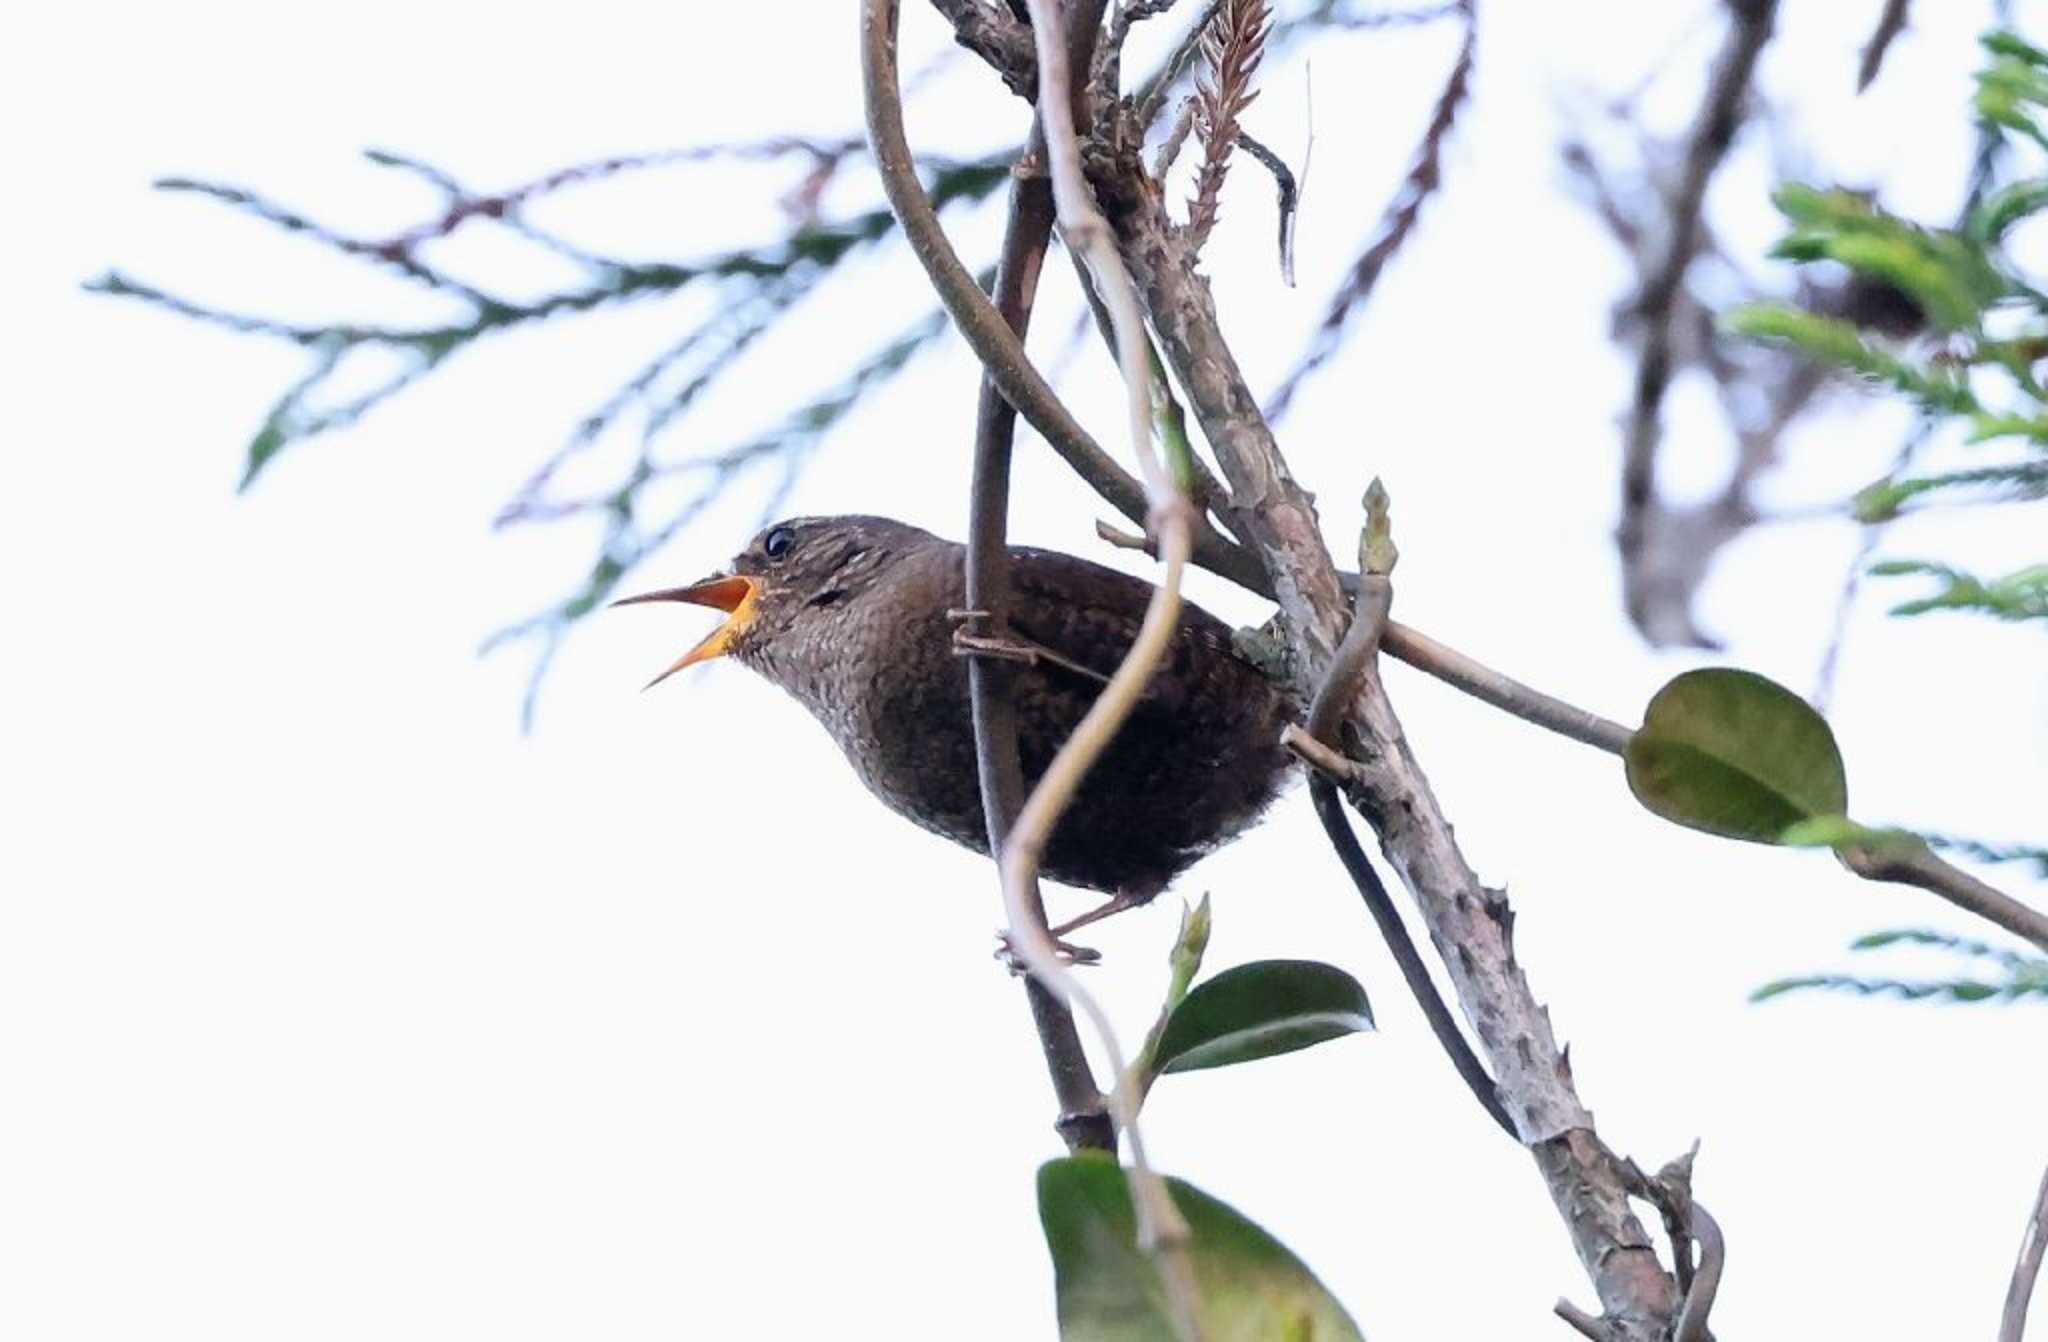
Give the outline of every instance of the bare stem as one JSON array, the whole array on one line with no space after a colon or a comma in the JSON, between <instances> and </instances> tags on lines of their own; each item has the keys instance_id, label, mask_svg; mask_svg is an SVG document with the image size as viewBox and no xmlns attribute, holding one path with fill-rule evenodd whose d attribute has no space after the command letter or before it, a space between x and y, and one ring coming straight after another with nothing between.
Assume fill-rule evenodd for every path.
<instances>
[{"instance_id":1,"label":"bare stem","mask_svg":"<svg viewBox=\"0 0 2048 1342\"><path fill-rule=\"evenodd\" d=\"M1543 728L1617 756L1624 755L1633 733L1629 728L1519 683L1405 626L1390 622L1383 636L1385 649L1404 661L1492 705ZM1925 890L2043 949L2048 951L2048 917L1948 862L1921 844L1845 849L1841 856L1845 867L1865 879L1910 885Z\"/></svg>"},{"instance_id":2,"label":"bare stem","mask_svg":"<svg viewBox=\"0 0 2048 1342\"><path fill-rule=\"evenodd\" d=\"M1512 1138L1522 1138L1491 1076L1473 1052L1439 993L1385 886L1371 864L1343 812L1335 771L1326 769L1310 778L1311 798L1327 836L1369 911L1437 1040L1482 1108ZM1384 571L1361 574L1352 623L1340 644L1311 703L1304 736L1334 753L1339 745L1338 732L1347 706L1353 701L1363 680L1374 671L1375 656L1387 627L1393 587ZM1358 770L1345 768L1345 783L1357 783Z\"/></svg>"},{"instance_id":3,"label":"bare stem","mask_svg":"<svg viewBox=\"0 0 2048 1342\"><path fill-rule=\"evenodd\" d=\"M1129 425L1133 446L1147 488L1148 506L1156 508L1168 485L1152 443L1151 389L1144 320L1136 292L1106 219L1099 212L1082 170L1072 105L1064 94L1071 88L1066 47L1060 42L1055 0L1029 0L1039 64L1041 98L1038 103L1061 234L1068 248L1087 263L1098 293L1110 314L1116 337L1118 362L1127 387Z\"/></svg>"},{"instance_id":4,"label":"bare stem","mask_svg":"<svg viewBox=\"0 0 2048 1342\"><path fill-rule=\"evenodd\" d=\"M1631 618L1654 641L1703 642L1684 610L1660 620L1651 578L1663 518L1657 484L1658 455L1663 441L1662 406L1678 365L1684 281L1705 237L1702 215L1709 182L1723 161L1745 117L1746 103L1761 54L1772 33L1778 0L1724 0L1731 24L1687 142L1680 179L1671 196L1662 249L1647 268L1634 308L1642 332L1630 407L1624 419L1621 516L1615 536L1623 567L1624 597Z\"/></svg>"},{"instance_id":5,"label":"bare stem","mask_svg":"<svg viewBox=\"0 0 2048 1342\"><path fill-rule=\"evenodd\" d=\"M1083 174L1074 126L1074 89L1055 0L1029 0L1039 71L1038 121L1045 142L1060 230L1070 251L1086 260L1115 330L1119 368L1125 383L1132 445L1147 487L1146 528L1158 535L1165 571L1130 651L1027 798L1002 855L1001 868L1012 943L1038 981L1088 1015L1101 1037L1114 1084L1111 1111L1128 1138L1132 1162L1131 1180L1139 1243L1159 1271L1173 1326L1184 1342L1203 1338L1197 1289L1186 1248L1190 1232L1161 1178L1151 1169L1137 1120L1138 1099L1110 1018L1061 961L1042 917L1033 920L1028 899L1049 834L1088 770L1114 737L1151 679L1179 623L1181 578L1192 548L1194 511L1162 467L1152 444L1151 374L1142 309L1110 228L1098 209Z\"/></svg>"},{"instance_id":6,"label":"bare stem","mask_svg":"<svg viewBox=\"0 0 2048 1342\"><path fill-rule=\"evenodd\" d=\"M1397 872L1415 895L1498 1082L1601 1298L1632 1342L1665 1336L1679 1299L1593 1131L1547 1017L1534 998L1511 944L1512 913L1502 893L1483 887L1463 857L1378 681L1368 677L1343 716L1367 746L1358 786L1352 788ZM1227 524L1261 559L1305 693L1325 671L1344 633L1346 601L1306 493L1295 481L1219 328L1212 297L1134 162L1124 162L1119 177L1104 181L1166 359L1232 488Z\"/></svg>"},{"instance_id":7,"label":"bare stem","mask_svg":"<svg viewBox=\"0 0 2048 1342\"><path fill-rule=\"evenodd\" d=\"M1908 0L1886 0L1877 25L1860 56L1856 87L1859 93L1865 91L1876 79L1890 46L1906 26L1909 6Z\"/></svg>"},{"instance_id":8,"label":"bare stem","mask_svg":"<svg viewBox=\"0 0 2048 1342\"><path fill-rule=\"evenodd\" d=\"M1097 494L1131 521L1145 524L1149 505L1144 486L1110 456L1078 422L1029 359L1021 343L954 251L918 178L904 128L896 47L900 0L863 0L861 37L865 111L868 133L885 193L913 251L954 322L1004 396ZM1260 580L1257 560L1197 519L1193 531L1194 554L1203 567L1246 585Z\"/></svg>"},{"instance_id":9,"label":"bare stem","mask_svg":"<svg viewBox=\"0 0 2048 1342\"><path fill-rule=\"evenodd\" d=\"M1186 513L1168 511L1160 531L1165 570L1127 657L1047 769L1023 807L1003 852L1002 877L1012 945L1035 977L1090 1018L1102 1042L1108 1067L1118 1081L1110 1098L1111 1111L1129 1141L1133 1167L1131 1174L1140 1245L1158 1265L1179 1333L1185 1339L1201 1338L1193 1276L1185 1251L1190 1232L1158 1175L1151 1169L1136 1115L1140 1100L1108 1014L1074 979L1042 921L1033 922L1027 900L1053 825L1074 796L1085 773L1110 742L1144 690L1172 638L1180 616L1180 582L1189 549Z\"/></svg>"},{"instance_id":10,"label":"bare stem","mask_svg":"<svg viewBox=\"0 0 2048 1342\"><path fill-rule=\"evenodd\" d=\"M1387 652L1479 699L1545 729L1621 757L1634 733L1627 727L1526 686L1467 657L1406 626L1390 622L1382 638ZM1841 854L1845 867L1867 880L1910 885L1925 890L2043 949L2048 951L2048 917L1944 860L1923 845L1848 848Z\"/></svg>"},{"instance_id":11,"label":"bare stem","mask_svg":"<svg viewBox=\"0 0 2048 1342\"><path fill-rule=\"evenodd\" d=\"M1143 521L1145 504L1143 488L1111 458L1070 413L1026 355L1022 345L955 253L919 180L904 130L896 51L899 0L864 0L862 42L865 107L868 131L886 194L914 251L964 338L1007 398L1087 483L1133 521Z\"/></svg>"},{"instance_id":12,"label":"bare stem","mask_svg":"<svg viewBox=\"0 0 2048 1342\"><path fill-rule=\"evenodd\" d=\"M1909 885L1931 892L1959 908L1984 919L2048 952L2048 916L2018 901L1942 859L1920 842L1905 845L1882 845L1842 850L1841 861L1852 871L1866 879Z\"/></svg>"},{"instance_id":13,"label":"bare stem","mask_svg":"<svg viewBox=\"0 0 2048 1342\"><path fill-rule=\"evenodd\" d=\"M1716 1298L1725 1264L1726 1246L1725 1236L1717 1220L1700 1203L1690 1202L1692 1230L1701 1247L1701 1260L1692 1277L1685 1299L1673 1328L1672 1342L1708 1342L1707 1320Z\"/></svg>"},{"instance_id":14,"label":"bare stem","mask_svg":"<svg viewBox=\"0 0 2048 1342\"><path fill-rule=\"evenodd\" d=\"M2048 1248L2048 1172L2044 1172L2036 1200L2025 1230L2003 1307L1998 1342L2022 1342L2030 1298Z\"/></svg>"},{"instance_id":15,"label":"bare stem","mask_svg":"<svg viewBox=\"0 0 2048 1342\"><path fill-rule=\"evenodd\" d=\"M1618 756L1623 752L1632 733L1627 727L1546 694L1500 673L1408 626L1390 620L1383 636L1383 648L1388 654L1476 698L1535 725Z\"/></svg>"},{"instance_id":16,"label":"bare stem","mask_svg":"<svg viewBox=\"0 0 2048 1342\"><path fill-rule=\"evenodd\" d=\"M1007 635L1010 591L1007 516L1016 411L985 372L978 401L966 576L967 606L981 614L982 634L999 639ZM1016 665L1004 659L973 658L968 668L981 797L991 852L999 857L1025 796L1012 691ZM1035 978L1025 984L1060 1110L1056 1125L1070 1149L1115 1150L1115 1131L1081 1045L1072 1012ZM1053 228L1053 202L1043 177L1020 175L1014 181L994 296L996 307L1022 340ZM1046 916L1034 881L1026 891L1030 921L1043 927ZM1039 150L1036 137L1024 153L1027 160Z\"/></svg>"}]
</instances>

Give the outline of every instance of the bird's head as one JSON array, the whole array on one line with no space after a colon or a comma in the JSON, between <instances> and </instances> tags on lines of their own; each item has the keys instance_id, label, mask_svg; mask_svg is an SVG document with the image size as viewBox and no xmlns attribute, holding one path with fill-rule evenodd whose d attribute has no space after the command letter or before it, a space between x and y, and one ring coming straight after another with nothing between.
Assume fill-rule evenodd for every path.
<instances>
[{"instance_id":1,"label":"bird's head","mask_svg":"<svg viewBox=\"0 0 2048 1342\"><path fill-rule=\"evenodd\" d=\"M690 665L728 654L757 665L769 647L794 641L825 612L858 595L897 556L916 544L933 540L929 533L885 518L860 516L790 518L763 529L733 560L728 571L687 586L635 595L614 603L681 602L708 606L727 613L722 623L652 681L650 687Z\"/></svg>"}]
</instances>

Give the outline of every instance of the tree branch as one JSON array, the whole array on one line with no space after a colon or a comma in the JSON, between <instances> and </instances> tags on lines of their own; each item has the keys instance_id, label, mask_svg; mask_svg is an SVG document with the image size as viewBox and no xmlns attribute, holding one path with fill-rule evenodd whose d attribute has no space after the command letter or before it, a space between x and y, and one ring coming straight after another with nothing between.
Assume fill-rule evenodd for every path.
<instances>
[{"instance_id":1,"label":"tree branch","mask_svg":"<svg viewBox=\"0 0 2048 1342\"><path fill-rule=\"evenodd\" d=\"M1475 0L1460 0L1452 7L1464 19L1464 40L1436 103L1407 177L1384 211L1376 234L1355 262L1330 303L1308 349L1269 400L1267 418L1276 420L1285 414L1304 380L1337 352L1349 322L1365 306L1381 274L1415 230L1423 206L1441 183L1443 149L1468 94L1475 69L1477 28Z\"/></svg>"},{"instance_id":2,"label":"tree branch","mask_svg":"<svg viewBox=\"0 0 2048 1342\"><path fill-rule=\"evenodd\" d=\"M1625 755L1633 730L1530 688L1404 626L1390 623L1385 634L1386 648L1414 666L1494 706L1541 727L1619 757ZM1942 859L1922 843L1846 848L1840 856L1846 868L1868 880L1910 885L1922 889L2043 949L2048 951L2048 917Z\"/></svg>"},{"instance_id":3,"label":"tree branch","mask_svg":"<svg viewBox=\"0 0 2048 1342\"><path fill-rule=\"evenodd\" d=\"M1101 216L1082 170L1075 112L1085 93L1070 82L1072 71L1085 72L1101 20L1102 0L1081 0L1072 19L1077 51L1064 45L1055 0L1028 0L1039 69L1038 126L1046 148L1058 226L1067 249L1086 260L1115 329L1119 369L1126 387L1132 444L1146 484L1148 532L1156 533L1165 570L1130 647L1116 671L1039 778L1012 828L999 862L1012 942L1036 980L1089 1015L1099 1033L1114 1082L1110 1110L1127 1138L1132 1160L1130 1182L1139 1248L1151 1258L1159 1274L1169 1318L1181 1342L1200 1342L1204 1335L1198 1289L1187 1247L1192 1234L1161 1178L1152 1170L1137 1120L1138 1098L1108 1013L1073 979L1031 898L1041 858L1052 831L1085 776L1134 709L1173 638L1181 614L1179 586L1190 551L1195 513L1186 496L1185 443L1174 475L1162 469L1152 445L1153 414L1148 344L1139 300L1107 221Z\"/></svg>"},{"instance_id":4,"label":"tree branch","mask_svg":"<svg viewBox=\"0 0 2048 1342\"><path fill-rule=\"evenodd\" d=\"M1514 1122L1502 1105L1498 1088L1473 1052L1438 992L1390 896L1361 847L1340 805L1337 779L1318 771L1309 780L1313 805L1329 839L1358 890L1441 1047L1484 1110L1511 1138L1521 1139ZM1339 729L1344 708L1354 699L1363 680L1374 674L1376 653L1385 631L1392 596L1390 552L1381 571L1374 571L1371 558L1364 561L1352 621L1312 701L1306 724L1307 737L1340 753ZM1386 496L1375 481L1382 508ZM1342 782L1356 777L1347 769ZM1368 536L1374 523L1368 518Z\"/></svg>"},{"instance_id":5,"label":"tree branch","mask_svg":"<svg viewBox=\"0 0 2048 1342\"><path fill-rule=\"evenodd\" d=\"M2048 917L1942 859L1918 840L1908 845L1880 845L1844 849L1840 855L1844 866L1865 879L1909 885L1931 892L1959 908L1992 923L2048 952Z\"/></svg>"},{"instance_id":6,"label":"tree branch","mask_svg":"<svg viewBox=\"0 0 2048 1342\"><path fill-rule=\"evenodd\" d=\"M1655 530L1668 519L1661 509L1656 488L1656 455L1662 439L1661 406L1676 366L1683 282L1701 246L1703 204L1710 179L1724 158L1744 117L1744 106L1761 52L1772 34L1777 0L1726 0L1732 23L1687 143L1681 178L1671 200L1661 253L1647 272L1633 311L1642 333L1631 404L1625 420L1621 509L1616 538L1623 568L1625 600L1631 619L1653 643L1682 642L1703 644L1682 605L1677 614L1681 628L1667 629L1670 618L1659 619Z\"/></svg>"},{"instance_id":7,"label":"tree branch","mask_svg":"<svg viewBox=\"0 0 2048 1342\"><path fill-rule=\"evenodd\" d=\"M1390 621L1383 637L1383 649L1405 663L1499 709L1545 729L1619 756L1632 733L1627 727L1543 693L1490 668L1408 626Z\"/></svg>"},{"instance_id":8,"label":"tree branch","mask_svg":"<svg viewBox=\"0 0 2048 1342\"><path fill-rule=\"evenodd\" d=\"M1385 637L1386 647L1409 663L1494 706L1541 727L1619 757L1624 756L1633 733L1629 728L1523 685L1408 628L1390 622ZM2048 917L1942 859L1922 843L1846 848L1840 855L1845 867L1865 879L1918 887L2039 947L2048 951Z\"/></svg>"},{"instance_id":9,"label":"tree branch","mask_svg":"<svg viewBox=\"0 0 2048 1342\"><path fill-rule=\"evenodd\" d=\"M1573 1089L1569 1068L1513 954L1505 896L1482 887L1462 855L1377 679L1368 678L1346 716L1366 746L1352 798L1378 833L1388 858L1415 896L1499 1083L1501 1094L1533 1154L1612 1320L1622 1320L1629 1339L1659 1338L1679 1305L1677 1287L1661 1266ZM1233 491L1230 527L1259 555L1278 601L1304 696L1329 665L1344 627L1344 600L1337 572L1324 548L1309 499L1291 474L1220 331L1211 298L1129 148L1098 185L1116 221L1163 347Z\"/></svg>"},{"instance_id":10,"label":"tree branch","mask_svg":"<svg viewBox=\"0 0 2048 1342\"><path fill-rule=\"evenodd\" d=\"M1998 1342L2022 1342L2030 1298L2048 1248L2048 1173L2044 1173L2021 1243L2002 1311Z\"/></svg>"},{"instance_id":11,"label":"tree branch","mask_svg":"<svg viewBox=\"0 0 2048 1342\"><path fill-rule=\"evenodd\" d=\"M960 332L1006 398L1095 492L1132 522L1144 524L1148 513L1144 487L1107 454L1066 408L1030 360L1019 340L957 257L918 179L904 129L900 99L892 96L897 85L893 19L899 6L864 3L862 32L865 113L876 162L886 194L912 248ZM1259 571L1256 561L1197 520L1194 526L1194 555L1204 567L1239 582L1250 582ZM886 9L888 22L876 11Z\"/></svg>"},{"instance_id":12,"label":"tree branch","mask_svg":"<svg viewBox=\"0 0 2048 1342\"><path fill-rule=\"evenodd\" d=\"M984 374L978 402L966 567L966 602L981 621L980 632L999 639L1008 633L1009 577L1007 514L1016 411L989 375ZM1025 796L1011 688L1017 665L1003 658L969 658L968 669L980 788L991 854L999 856ZM1115 1150L1115 1130L1084 1053L1071 1011L1036 979L1025 979L1026 991L1060 1108L1056 1126L1070 1149ZM999 312L1022 341L1050 238L1054 213L1049 183L1029 170L1040 149L1035 135L1021 160L1013 186L993 299ZM1028 893L1030 909L1042 925L1046 916L1035 883Z\"/></svg>"},{"instance_id":13,"label":"tree branch","mask_svg":"<svg viewBox=\"0 0 2048 1342\"><path fill-rule=\"evenodd\" d=\"M1859 94L1864 91L1875 81L1891 44L1905 28L1908 16L1909 0L1887 0L1878 22L1860 56L1856 89Z\"/></svg>"},{"instance_id":14,"label":"tree branch","mask_svg":"<svg viewBox=\"0 0 2048 1342\"><path fill-rule=\"evenodd\" d=\"M993 68L1013 92L1029 101L1036 98L1037 74L1031 34L1028 27L1004 9L981 0L932 0L933 6L952 24L958 44L979 56Z\"/></svg>"},{"instance_id":15,"label":"tree branch","mask_svg":"<svg viewBox=\"0 0 2048 1342\"><path fill-rule=\"evenodd\" d=\"M1099 1004L1081 988L1061 961L1036 896L1036 874L1050 832L1085 773L1135 705L1165 651L1179 620L1179 582L1192 548L1195 514L1153 453L1150 379L1142 314L1107 224L1095 209L1080 164L1068 67L1085 70L1101 20L1101 0L1080 0L1072 35L1087 42L1071 59L1050 0L1033 0L1031 8L1039 78L1038 113L1059 225L1069 249L1088 256L1117 329L1120 369L1130 393L1131 432L1145 478L1144 521L1157 535L1166 570L1125 660L1043 773L1005 837L999 860L1011 945L1038 983L1088 1015L1101 1037L1115 1083L1110 1110L1128 1139L1133 1163L1131 1187L1140 1245L1158 1267L1174 1332L1186 1342L1201 1342L1200 1301L1186 1249L1189 1230L1160 1178L1151 1170L1135 1119L1136 1102L1113 1027ZM946 302L983 361L988 376L1029 418L1034 391L1039 411L1071 421L1071 416L1029 365L1016 334L965 276L912 173L903 130L895 47L899 0L862 0L862 64L869 129L891 204Z\"/></svg>"}]
</instances>

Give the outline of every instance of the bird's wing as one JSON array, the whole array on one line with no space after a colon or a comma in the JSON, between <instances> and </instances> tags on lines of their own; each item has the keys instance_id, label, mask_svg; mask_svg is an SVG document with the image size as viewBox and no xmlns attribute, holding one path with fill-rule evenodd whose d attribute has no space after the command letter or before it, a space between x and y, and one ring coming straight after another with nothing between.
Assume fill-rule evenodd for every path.
<instances>
[{"instance_id":1,"label":"bird's wing","mask_svg":"<svg viewBox=\"0 0 2048 1342\"><path fill-rule=\"evenodd\" d=\"M1143 580L1069 555L1020 547L1013 550L1011 636L1047 663L1099 684L1105 685L1135 639L1154 588Z\"/></svg>"}]
</instances>

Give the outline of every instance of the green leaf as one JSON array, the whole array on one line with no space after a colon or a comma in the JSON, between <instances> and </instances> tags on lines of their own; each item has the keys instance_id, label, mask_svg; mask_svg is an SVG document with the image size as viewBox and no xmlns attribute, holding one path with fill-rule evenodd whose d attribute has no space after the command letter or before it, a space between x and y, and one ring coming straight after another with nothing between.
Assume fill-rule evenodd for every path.
<instances>
[{"instance_id":1,"label":"green leaf","mask_svg":"<svg viewBox=\"0 0 2048 1342\"><path fill-rule=\"evenodd\" d=\"M1223 1066L1294 1051L1331 1039L1374 1028L1366 991L1346 972L1318 961L1266 960L1235 966L1196 986L1171 1010L1154 1056L1154 1071L1168 1073Z\"/></svg>"},{"instance_id":2,"label":"green leaf","mask_svg":"<svg viewBox=\"0 0 2048 1342\"><path fill-rule=\"evenodd\" d=\"M1990 194L1972 213L1967 224L1970 236L1981 244L1997 243L2014 224L2048 206L2048 178L2034 177L2010 183Z\"/></svg>"},{"instance_id":3,"label":"green leaf","mask_svg":"<svg viewBox=\"0 0 2048 1342\"><path fill-rule=\"evenodd\" d=\"M1642 728L1632 736L1624 755L1629 789L1646 808L1669 821L1722 836L1774 844L1801 821L1846 813L1846 779L1839 750L1824 719L1795 694L1764 677L1745 671L1722 668L1690 671L1673 679L1651 699Z\"/></svg>"},{"instance_id":4,"label":"green leaf","mask_svg":"<svg viewBox=\"0 0 2048 1342\"><path fill-rule=\"evenodd\" d=\"M1980 43L1989 52L2014 58L2026 64L2037 66L2048 66L2048 52L2033 46L2009 31L1993 31L1980 36Z\"/></svg>"},{"instance_id":5,"label":"green leaf","mask_svg":"<svg viewBox=\"0 0 2048 1342\"><path fill-rule=\"evenodd\" d=\"M2001 985L1969 979L1918 981L1829 974L1794 977L1776 980L1755 989L1748 1000L1759 1003L1796 991L1819 990L1851 993L1863 996L1893 995L1903 1001L1918 1001L1940 998L1967 1004L2000 998L2013 1002L2027 997L2048 995L2048 983L2017 979Z\"/></svg>"},{"instance_id":6,"label":"green leaf","mask_svg":"<svg viewBox=\"0 0 2048 1342\"><path fill-rule=\"evenodd\" d=\"M1723 314L1720 325L1729 335L1791 346L1819 361L1841 365L1873 381L1887 383L1919 401L1930 410L1948 414L1977 414L1983 411L1965 377L1951 368L1919 367L1889 350L1883 343L1866 337L1855 325L1841 319L1822 316L1779 304L1760 303L1735 306Z\"/></svg>"},{"instance_id":7,"label":"green leaf","mask_svg":"<svg viewBox=\"0 0 2048 1342\"><path fill-rule=\"evenodd\" d=\"M1049 1161L1038 1172L1039 1212L1055 1271L1061 1342L1176 1342L1155 1268L1136 1245L1135 1217L1124 1171L1106 1156L1094 1154ZM1167 1179L1168 1188L1193 1233L1188 1253L1201 1298L1201 1317L1208 1342L1362 1342L1362 1336L1346 1311L1298 1258L1264 1230L1228 1206L1181 1180Z\"/></svg>"},{"instance_id":8,"label":"green leaf","mask_svg":"<svg viewBox=\"0 0 2048 1342\"><path fill-rule=\"evenodd\" d=\"M1879 577L1925 575L1941 579L1945 585L1933 595L1901 603L1890 610L1893 615L1909 616L1950 609L1970 610L2014 621L2048 619L2048 564L2031 566L1995 580L1986 580L1942 564L1913 560L1892 560L1874 564L1868 572Z\"/></svg>"}]
</instances>

